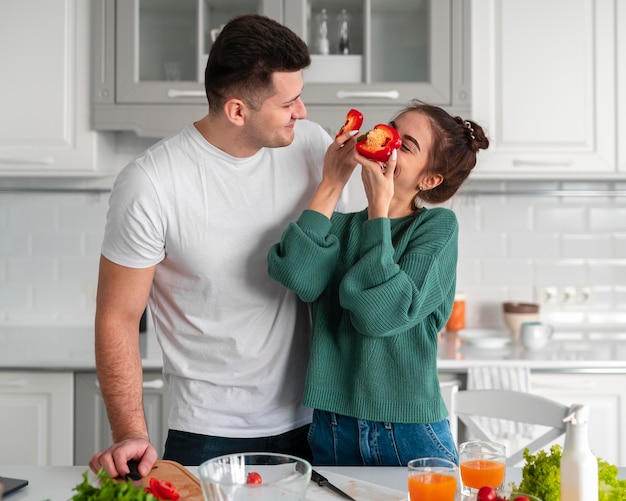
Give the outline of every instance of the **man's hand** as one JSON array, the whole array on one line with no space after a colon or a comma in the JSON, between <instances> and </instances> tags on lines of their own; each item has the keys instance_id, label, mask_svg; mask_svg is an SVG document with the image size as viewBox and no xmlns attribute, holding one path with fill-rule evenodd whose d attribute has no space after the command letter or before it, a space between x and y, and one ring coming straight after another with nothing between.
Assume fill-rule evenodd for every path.
<instances>
[{"instance_id":1,"label":"man's hand","mask_svg":"<svg viewBox=\"0 0 626 501\"><path fill-rule=\"evenodd\" d=\"M105 472L113 478L119 477L124 478L130 473L130 469L128 465L129 460L138 460L138 472L143 477L148 475L157 459L158 455L156 450L147 438L130 438L114 444L104 451L95 454L89 462L90 469L96 474L102 466Z\"/></svg>"}]
</instances>

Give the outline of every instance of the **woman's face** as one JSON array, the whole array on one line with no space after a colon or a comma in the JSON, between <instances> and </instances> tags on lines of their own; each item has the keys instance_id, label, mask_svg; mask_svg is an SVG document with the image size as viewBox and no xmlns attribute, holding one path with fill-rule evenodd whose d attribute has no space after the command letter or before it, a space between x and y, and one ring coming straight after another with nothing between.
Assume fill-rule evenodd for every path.
<instances>
[{"instance_id":1,"label":"woman's face","mask_svg":"<svg viewBox=\"0 0 626 501\"><path fill-rule=\"evenodd\" d=\"M402 145L398 152L396 168L394 175L394 189L396 193L413 197L418 191L418 187L423 184L426 178L426 168L433 142L433 133L430 119L424 114L414 111L409 111L396 118L391 124L398 132L402 141Z\"/></svg>"}]
</instances>

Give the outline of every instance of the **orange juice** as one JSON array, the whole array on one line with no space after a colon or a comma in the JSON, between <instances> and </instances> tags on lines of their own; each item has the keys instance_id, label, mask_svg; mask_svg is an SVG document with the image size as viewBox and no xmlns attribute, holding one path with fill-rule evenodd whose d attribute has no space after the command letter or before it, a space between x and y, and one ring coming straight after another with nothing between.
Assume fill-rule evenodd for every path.
<instances>
[{"instance_id":1,"label":"orange juice","mask_svg":"<svg viewBox=\"0 0 626 501\"><path fill-rule=\"evenodd\" d=\"M456 477L439 473L418 473L409 475L408 479L409 501L454 501L456 493Z\"/></svg>"},{"instance_id":2,"label":"orange juice","mask_svg":"<svg viewBox=\"0 0 626 501\"><path fill-rule=\"evenodd\" d=\"M484 486L489 486L493 488L499 487L503 484L505 476L505 463L490 460L476 459L461 462L460 467L462 481L465 486L475 489L479 489Z\"/></svg>"}]
</instances>

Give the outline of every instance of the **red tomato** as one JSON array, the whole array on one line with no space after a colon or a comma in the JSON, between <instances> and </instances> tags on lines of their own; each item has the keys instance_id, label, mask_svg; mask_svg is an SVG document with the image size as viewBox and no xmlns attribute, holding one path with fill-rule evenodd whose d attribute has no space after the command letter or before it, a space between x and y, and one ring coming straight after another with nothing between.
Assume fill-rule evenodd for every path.
<instances>
[{"instance_id":1,"label":"red tomato","mask_svg":"<svg viewBox=\"0 0 626 501\"><path fill-rule=\"evenodd\" d=\"M363 117L362 113L355 109L350 109L346 116L346 120L344 124L339 131L336 136L337 137L347 131L355 130L359 130L363 122Z\"/></svg>"},{"instance_id":2,"label":"red tomato","mask_svg":"<svg viewBox=\"0 0 626 501\"><path fill-rule=\"evenodd\" d=\"M491 487L487 486L483 486L485 487L480 488L477 494L477 501L495 501L497 500L497 496L495 490Z\"/></svg>"},{"instance_id":3,"label":"red tomato","mask_svg":"<svg viewBox=\"0 0 626 501\"><path fill-rule=\"evenodd\" d=\"M170 482L166 481L159 481L157 478L151 477L149 487L144 488L146 492L150 493L158 499L165 501L177 501L180 496L176 489Z\"/></svg>"},{"instance_id":4,"label":"red tomato","mask_svg":"<svg viewBox=\"0 0 626 501\"><path fill-rule=\"evenodd\" d=\"M516 496L513 501L530 501L528 497L524 496Z\"/></svg>"},{"instance_id":5,"label":"red tomato","mask_svg":"<svg viewBox=\"0 0 626 501\"><path fill-rule=\"evenodd\" d=\"M257 472L249 472L247 476L246 483L249 484L260 484L262 483L262 479L261 475Z\"/></svg>"}]
</instances>

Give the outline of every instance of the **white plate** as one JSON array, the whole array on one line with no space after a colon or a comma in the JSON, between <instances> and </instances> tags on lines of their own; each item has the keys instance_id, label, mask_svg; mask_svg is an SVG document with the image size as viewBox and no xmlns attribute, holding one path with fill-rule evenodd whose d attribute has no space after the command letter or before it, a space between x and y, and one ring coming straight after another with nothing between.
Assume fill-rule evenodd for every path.
<instances>
[{"instance_id":1,"label":"white plate","mask_svg":"<svg viewBox=\"0 0 626 501\"><path fill-rule=\"evenodd\" d=\"M493 349L503 348L512 342L511 335L504 331L493 329L472 329L460 331L458 334L462 341L477 347Z\"/></svg>"}]
</instances>

